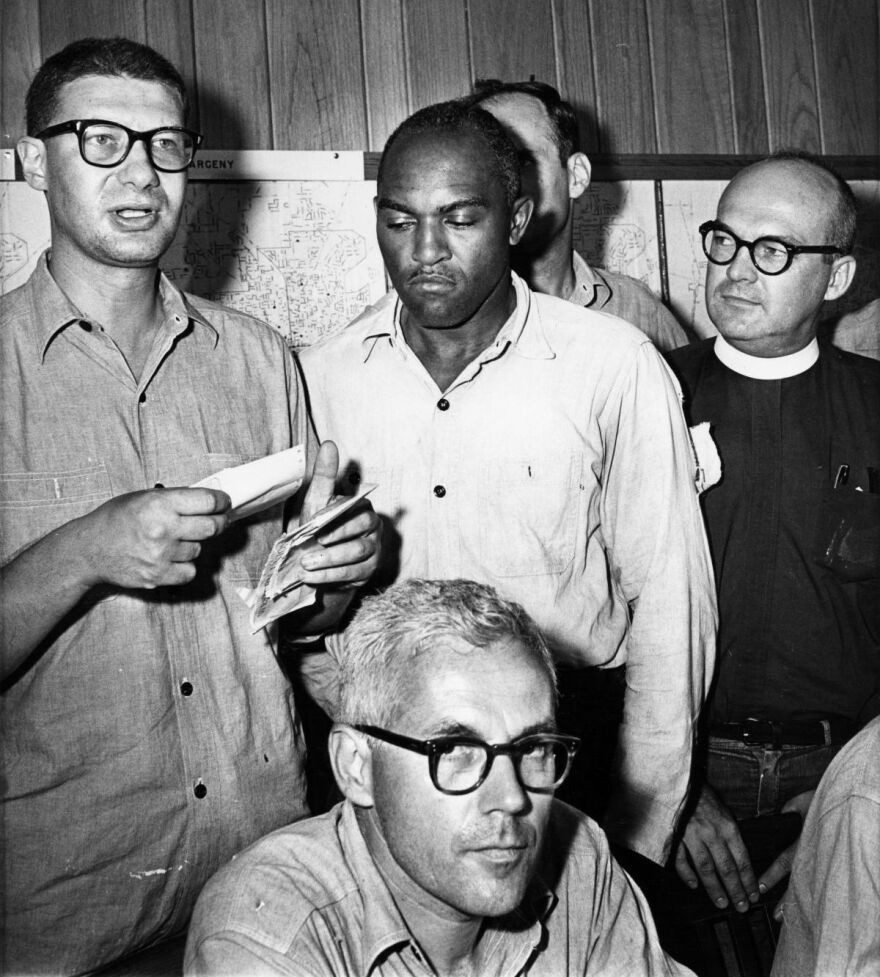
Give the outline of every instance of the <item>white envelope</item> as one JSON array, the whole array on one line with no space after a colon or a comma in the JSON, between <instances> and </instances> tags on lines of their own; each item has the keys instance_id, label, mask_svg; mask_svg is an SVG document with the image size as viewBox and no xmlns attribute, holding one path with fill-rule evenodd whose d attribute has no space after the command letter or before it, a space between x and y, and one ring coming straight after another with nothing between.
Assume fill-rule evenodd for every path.
<instances>
[{"instance_id":1,"label":"white envelope","mask_svg":"<svg viewBox=\"0 0 880 977\"><path fill-rule=\"evenodd\" d=\"M252 515L272 506L294 494L300 487L305 476L305 449L303 445L298 445L236 467L223 469L196 483L192 487L204 487L222 491L229 495L232 503L230 518L234 520Z\"/></svg>"}]
</instances>

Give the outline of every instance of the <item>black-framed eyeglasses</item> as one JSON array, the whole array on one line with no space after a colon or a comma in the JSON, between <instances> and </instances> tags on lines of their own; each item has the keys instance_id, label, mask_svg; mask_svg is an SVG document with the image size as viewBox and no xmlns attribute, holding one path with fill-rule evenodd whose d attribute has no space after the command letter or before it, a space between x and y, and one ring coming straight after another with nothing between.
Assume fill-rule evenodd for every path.
<instances>
[{"instance_id":1,"label":"black-framed eyeglasses","mask_svg":"<svg viewBox=\"0 0 880 977\"><path fill-rule=\"evenodd\" d=\"M489 744L478 739L464 736L452 736L426 740L420 740L370 725L355 725L355 729L388 743L427 756L431 781L436 789L444 794L459 795L474 791L487 779L496 755L510 756L520 782L525 789L539 793L550 793L562 784L569 772L581 742L577 737L548 733L527 734L506 744Z\"/></svg>"},{"instance_id":2,"label":"black-framed eyeglasses","mask_svg":"<svg viewBox=\"0 0 880 977\"><path fill-rule=\"evenodd\" d=\"M705 255L715 265L727 265L732 262L741 248L746 247L755 267L765 275L777 275L787 271L796 255L804 253L833 254L842 252L839 247L831 245L792 245L773 237L762 237L751 242L741 239L723 224L717 221L709 221L702 224L699 229Z\"/></svg>"},{"instance_id":3,"label":"black-framed eyeglasses","mask_svg":"<svg viewBox=\"0 0 880 977\"><path fill-rule=\"evenodd\" d=\"M37 134L35 138L44 139L71 132L76 133L82 159L93 166L109 168L117 165L125 160L135 142L142 141L152 166L160 172L180 172L190 165L203 138L200 133L182 127L168 126L145 131L136 131L118 123L97 119L72 120L47 127Z\"/></svg>"}]
</instances>

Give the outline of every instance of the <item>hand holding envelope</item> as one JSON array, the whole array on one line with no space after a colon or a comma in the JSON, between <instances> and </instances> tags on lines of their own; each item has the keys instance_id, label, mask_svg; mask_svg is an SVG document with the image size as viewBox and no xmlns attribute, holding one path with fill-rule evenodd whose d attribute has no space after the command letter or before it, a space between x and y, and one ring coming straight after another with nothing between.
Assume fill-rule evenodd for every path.
<instances>
[{"instance_id":1,"label":"hand holding envelope","mask_svg":"<svg viewBox=\"0 0 880 977\"><path fill-rule=\"evenodd\" d=\"M251 625L255 632L277 618L308 606L315 602L315 588L305 583L302 559L310 551L322 548L317 538L320 532L341 518L376 486L363 484L355 496L347 497L332 496L338 465L338 455L332 442L324 442L316 460L310 489L304 504L304 515L312 514L304 524L279 538L268 556L256 589L240 588L238 593L251 609ZM250 516L291 496L300 488L305 476L305 452L302 444L246 464L217 472L193 486L217 489L229 495L232 503L230 518L234 520ZM358 586L368 578L378 559L380 530L377 517L370 510L373 526L355 533L360 537L359 556L329 559L322 569L328 586ZM340 551L343 541L325 550L325 555ZM326 579L332 573L338 580Z\"/></svg>"},{"instance_id":2,"label":"hand holding envelope","mask_svg":"<svg viewBox=\"0 0 880 977\"><path fill-rule=\"evenodd\" d=\"M236 467L224 469L196 483L190 487L215 489L225 492L231 498L231 509L229 515L231 521L250 516L292 496L300 487L305 475L305 448L301 444Z\"/></svg>"}]
</instances>

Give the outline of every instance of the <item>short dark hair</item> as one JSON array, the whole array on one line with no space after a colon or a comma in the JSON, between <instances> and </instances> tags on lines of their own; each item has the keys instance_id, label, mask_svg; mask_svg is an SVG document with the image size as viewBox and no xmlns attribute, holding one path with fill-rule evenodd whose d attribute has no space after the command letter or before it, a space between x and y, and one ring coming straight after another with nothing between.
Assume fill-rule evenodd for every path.
<instances>
[{"instance_id":1,"label":"short dark hair","mask_svg":"<svg viewBox=\"0 0 880 977\"><path fill-rule=\"evenodd\" d=\"M579 127L575 111L570 103L562 99L558 90L550 84L533 80L517 82L503 82L498 79L478 79L474 84L472 94L465 99L471 104L479 104L494 97L509 94L524 94L535 98L542 103L549 118L553 140L558 149L561 163L564 168L571 155L578 151L580 143Z\"/></svg>"},{"instance_id":2,"label":"short dark hair","mask_svg":"<svg viewBox=\"0 0 880 977\"><path fill-rule=\"evenodd\" d=\"M857 205L855 196L849 184L836 169L819 156L806 151L788 148L777 151L763 158L760 162L789 161L800 162L821 170L830 177L837 191L837 199L829 230L829 243L839 248L840 254L848 254L852 252L855 241L857 220ZM833 262L833 255L826 255L824 259L829 263Z\"/></svg>"},{"instance_id":3,"label":"short dark hair","mask_svg":"<svg viewBox=\"0 0 880 977\"><path fill-rule=\"evenodd\" d=\"M508 207L512 207L514 202L520 196L520 163L517 151L505 129L490 113L460 98L427 106L410 116L395 129L386 142L379 164L377 179L378 186L382 185L385 165L390 151L400 139L423 133L472 133L482 140L490 150L498 177L504 189Z\"/></svg>"},{"instance_id":4,"label":"short dark hair","mask_svg":"<svg viewBox=\"0 0 880 977\"><path fill-rule=\"evenodd\" d=\"M50 57L41 65L29 87L25 102L27 135L34 136L49 125L56 109L62 87L78 78L90 75L113 76L126 76L137 79L162 83L178 94L185 121L189 107L189 100L182 76L168 60L150 47L122 37L90 37L74 41Z\"/></svg>"}]
</instances>

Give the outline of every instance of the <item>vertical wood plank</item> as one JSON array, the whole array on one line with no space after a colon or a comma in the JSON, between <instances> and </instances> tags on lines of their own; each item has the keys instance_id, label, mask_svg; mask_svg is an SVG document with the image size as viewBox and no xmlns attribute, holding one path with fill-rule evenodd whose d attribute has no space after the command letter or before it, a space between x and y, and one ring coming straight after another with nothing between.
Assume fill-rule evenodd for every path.
<instances>
[{"instance_id":1,"label":"vertical wood plank","mask_svg":"<svg viewBox=\"0 0 880 977\"><path fill-rule=\"evenodd\" d=\"M200 125L205 135L205 149L272 149L269 79L266 51L266 21L262 0L193 0L193 31Z\"/></svg>"},{"instance_id":2,"label":"vertical wood plank","mask_svg":"<svg viewBox=\"0 0 880 977\"><path fill-rule=\"evenodd\" d=\"M725 0L725 15L732 100L735 141L734 153L756 155L767 154L770 144L765 96L765 85L756 0Z\"/></svg>"},{"instance_id":3,"label":"vertical wood plank","mask_svg":"<svg viewBox=\"0 0 880 977\"><path fill-rule=\"evenodd\" d=\"M837 0L832 4L811 0L812 33L816 55L818 102L824 152L836 155L880 154L880 30L877 0Z\"/></svg>"},{"instance_id":4,"label":"vertical wood plank","mask_svg":"<svg viewBox=\"0 0 880 977\"><path fill-rule=\"evenodd\" d=\"M0 148L13 147L21 136L25 134L24 103L27 89L42 60L39 30L39 9L31 0L2 0L0 7L0 35L3 39L3 56L0 68Z\"/></svg>"},{"instance_id":5,"label":"vertical wood plank","mask_svg":"<svg viewBox=\"0 0 880 977\"><path fill-rule=\"evenodd\" d=\"M588 153L599 151L600 146L596 112L597 97L593 73L593 66L595 58L588 6L585 0L554 0L555 45L557 86L565 99L571 103L577 113L580 132L580 149Z\"/></svg>"},{"instance_id":6,"label":"vertical wood plank","mask_svg":"<svg viewBox=\"0 0 880 977\"><path fill-rule=\"evenodd\" d=\"M198 96L196 88L194 46L192 24L192 0L146 0L145 6L146 26L146 43L163 55L180 71L186 84L190 99L189 123L193 128L199 129Z\"/></svg>"},{"instance_id":7,"label":"vertical wood plank","mask_svg":"<svg viewBox=\"0 0 880 977\"><path fill-rule=\"evenodd\" d=\"M143 3L130 0L77 0L73 2L60 2L56 0L39 0L40 26L43 58L50 56L74 40L92 36L104 37L121 36L140 42L145 42L145 20Z\"/></svg>"},{"instance_id":8,"label":"vertical wood plank","mask_svg":"<svg viewBox=\"0 0 880 977\"><path fill-rule=\"evenodd\" d=\"M481 0L468 6L473 78L498 78L504 81L522 81L530 78L555 84L556 70L554 47L553 14L551 0Z\"/></svg>"},{"instance_id":9,"label":"vertical wood plank","mask_svg":"<svg viewBox=\"0 0 880 977\"><path fill-rule=\"evenodd\" d=\"M596 104L600 151L604 153L658 153L654 114L654 95L651 74L646 13L642 0L630 0L626 3L610 3L605 0L589 0L589 14L594 37L595 76L597 80Z\"/></svg>"},{"instance_id":10,"label":"vertical wood plank","mask_svg":"<svg viewBox=\"0 0 880 977\"><path fill-rule=\"evenodd\" d=\"M469 43L465 0L405 0L404 13L407 49L407 67L412 110L440 101L458 97L470 90L473 78L469 55Z\"/></svg>"},{"instance_id":11,"label":"vertical wood plank","mask_svg":"<svg viewBox=\"0 0 880 977\"><path fill-rule=\"evenodd\" d=\"M662 5L648 3L648 18L651 41L651 57L659 153L733 153L735 149L722 0L665 0Z\"/></svg>"},{"instance_id":12,"label":"vertical wood plank","mask_svg":"<svg viewBox=\"0 0 880 977\"><path fill-rule=\"evenodd\" d=\"M275 149L322 149L361 150L367 145L366 113L359 9L357 0L267 0L267 16L270 92Z\"/></svg>"},{"instance_id":13,"label":"vertical wood plank","mask_svg":"<svg viewBox=\"0 0 880 977\"><path fill-rule=\"evenodd\" d=\"M370 151L381 151L389 135L411 112L408 90L403 12L400 0L361 0L364 72L369 140L367 147Z\"/></svg>"},{"instance_id":14,"label":"vertical wood plank","mask_svg":"<svg viewBox=\"0 0 880 977\"><path fill-rule=\"evenodd\" d=\"M810 30L809 0L758 0L759 22L767 91L770 149L793 148L815 152L821 151L818 110L815 82L815 68Z\"/></svg>"}]
</instances>

